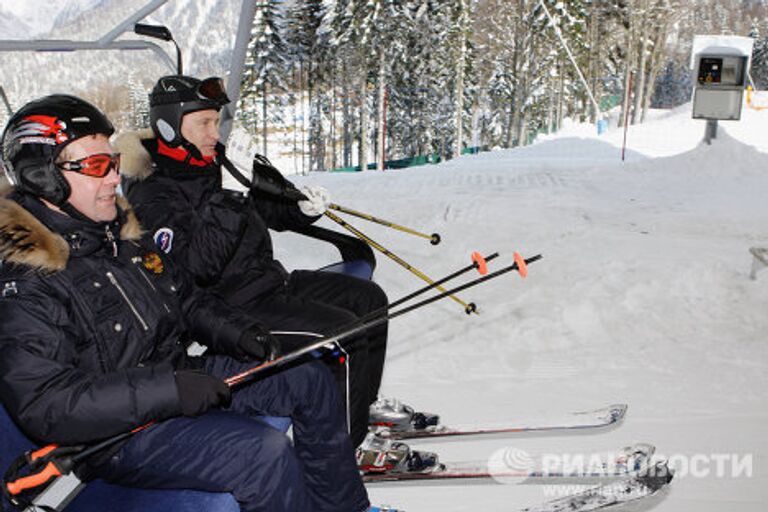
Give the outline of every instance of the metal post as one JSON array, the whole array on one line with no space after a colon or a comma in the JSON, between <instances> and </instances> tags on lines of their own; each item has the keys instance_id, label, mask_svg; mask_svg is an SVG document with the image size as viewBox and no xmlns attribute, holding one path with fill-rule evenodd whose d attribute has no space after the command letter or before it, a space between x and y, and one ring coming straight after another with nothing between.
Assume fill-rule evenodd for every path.
<instances>
[{"instance_id":1,"label":"metal post","mask_svg":"<svg viewBox=\"0 0 768 512\"><path fill-rule=\"evenodd\" d=\"M717 138L718 120L714 119L708 119L706 125L704 142L709 145L711 145L711 141Z\"/></svg>"},{"instance_id":2,"label":"metal post","mask_svg":"<svg viewBox=\"0 0 768 512\"><path fill-rule=\"evenodd\" d=\"M634 71L630 71L629 74L627 89L625 92L624 107L624 124L624 132L623 137L622 152L621 156L622 162L625 161L626 145L629 119L630 103L630 93L632 89L633 81Z\"/></svg>"},{"instance_id":3,"label":"metal post","mask_svg":"<svg viewBox=\"0 0 768 512\"><path fill-rule=\"evenodd\" d=\"M257 7L255 0L242 0L240 18L228 76L226 85L227 89L227 94L232 102L221 110L220 140L225 144L231 131L235 112L240 95L241 80L253 23Z\"/></svg>"}]
</instances>

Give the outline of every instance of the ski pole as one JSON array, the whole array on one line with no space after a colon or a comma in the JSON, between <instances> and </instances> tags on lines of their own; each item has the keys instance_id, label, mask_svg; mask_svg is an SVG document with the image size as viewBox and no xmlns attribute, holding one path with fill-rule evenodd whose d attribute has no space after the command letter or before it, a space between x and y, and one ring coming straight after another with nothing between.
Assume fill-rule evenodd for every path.
<instances>
[{"instance_id":1,"label":"ski pole","mask_svg":"<svg viewBox=\"0 0 768 512\"><path fill-rule=\"evenodd\" d=\"M472 255L473 263L428 285L405 296L389 304L385 309L391 309L422 294L462 275L467 272L476 269L482 275L486 275L488 271L487 268L487 262L491 261L499 256L498 252L492 253L491 255L484 257L475 251Z\"/></svg>"},{"instance_id":2,"label":"ski pole","mask_svg":"<svg viewBox=\"0 0 768 512\"><path fill-rule=\"evenodd\" d=\"M322 348L337 345L340 341L377 326L385 322L422 307L447 297L451 297L455 293L478 285L512 271L517 270L523 275L527 275L527 265L542 258L541 254L525 259L515 252L515 262L511 265L470 281L454 288L391 313L387 313L350 327L337 334L329 336L271 361L267 361L224 380L231 387L240 384L269 369L280 367L293 362L305 355Z\"/></svg>"},{"instance_id":3,"label":"ski pole","mask_svg":"<svg viewBox=\"0 0 768 512\"><path fill-rule=\"evenodd\" d=\"M397 300L367 314L360 318L357 322L366 322L386 313L392 309L430 290L471 270L476 269L482 275L488 274L487 266L487 262L492 260L499 256L497 252L485 257L475 251L472 255L473 263L435 282L404 296Z\"/></svg>"},{"instance_id":4,"label":"ski pole","mask_svg":"<svg viewBox=\"0 0 768 512\"><path fill-rule=\"evenodd\" d=\"M404 232L430 240L431 245L439 245L441 238L437 232L430 235L380 218L375 217L371 215L338 205L338 204L330 203L328 208L364 219L384 226Z\"/></svg>"},{"instance_id":5,"label":"ski pole","mask_svg":"<svg viewBox=\"0 0 768 512\"><path fill-rule=\"evenodd\" d=\"M412 266L390 251L330 211L326 210L324 214L332 220L337 223L374 248L429 284L436 282L419 270ZM476 304L472 303L467 303L451 293L450 298L464 307L466 314L478 313ZM444 292L446 289L438 285L436 289Z\"/></svg>"},{"instance_id":6,"label":"ski pole","mask_svg":"<svg viewBox=\"0 0 768 512\"><path fill-rule=\"evenodd\" d=\"M463 274L476 268L481 275L487 275L487 262L491 261L499 256L498 251L486 257L484 257L475 251L472 256L473 263L435 282L404 296L397 300L367 314L359 319L361 323L377 317L386 313L390 310L430 290L434 289L438 286Z\"/></svg>"}]
</instances>

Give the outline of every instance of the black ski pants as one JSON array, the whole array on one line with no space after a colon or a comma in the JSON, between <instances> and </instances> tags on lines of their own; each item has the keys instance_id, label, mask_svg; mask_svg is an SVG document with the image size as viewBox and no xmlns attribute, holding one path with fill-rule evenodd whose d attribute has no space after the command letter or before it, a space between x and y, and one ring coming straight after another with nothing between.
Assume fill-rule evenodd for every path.
<instances>
[{"instance_id":1,"label":"black ski pants","mask_svg":"<svg viewBox=\"0 0 768 512\"><path fill-rule=\"evenodd\" d=\"M325 366L316 362L308 362L244 385L233 393L232 404L225 410L210 411L196 418L179 417L165 421L133 436L98 472L97 476L122 485L146 488L184 488L215 492L231 492L244 512L292 512L307 511L362 512L369 506L366 492L358 472L353 449L346 431L343 411L339 403L332 377ZM223 356L206 357L204 370L223 379L253 366ZM258 415L290 416L293 424L293 445L287 436L257 419Z\"/></svg>"},{"instance_id":2,"label":"black ski pants","mask_svg":"<svg viewBox=\"0 0 768 512\"><path fill-rule=\"evenodd\" d=\"M325 335L336 332L343 327L358 324L361 317L388 304L387 296L379 286L372 282L343 274L318 271L297 270L291 273L285 285L256 302L238 305L272 331L304 332ZM350 434L354 446L359 446L368 431L369 405L376 400L381 382L386 354L387 334L388 327L385 323L341 342L348 355L347 366L339 364L337 359L325 359L335 376L341 397L347 401L350 420ZM317 339L312 337L282 336L281 340L284 353L297 348Z\"/></svg>"}]
</instances>

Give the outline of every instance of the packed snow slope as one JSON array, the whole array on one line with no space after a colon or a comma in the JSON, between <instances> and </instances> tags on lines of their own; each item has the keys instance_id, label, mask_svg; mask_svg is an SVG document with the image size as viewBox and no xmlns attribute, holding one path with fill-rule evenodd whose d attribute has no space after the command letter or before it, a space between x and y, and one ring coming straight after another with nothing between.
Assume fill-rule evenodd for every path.
<instances>
[{"instance_id":1,"label":"packed snow slope","mask_svg":"<svg viewBox=\"0 0 768 512\"><path fill-rule=\"evenodd\" d=\"M514 422L538 411L579 411L619 402L629 403L628 417L616 429L580 435L510 436L454 442L421 442L412 446L438 451L443 460L486 460L500 449L522 450L531 455L611 450L634 442L650 442L678 468L678 477L664 495L629 509L681 512L764 511L768 506L768 268L750 281L751 246L768 246L768 112L745 111L740 123L721 123L719 137L711 146L700 144L705 124L690 119L690 104L671 112L655 112L650 121L629 129L627 162L620 162L622 132L617 129L598 137L591 126L571 126L528 147L467 156L439 165L396 171L314 175L293 179L298 184L321 184L331 191L334 202L443 237L439 245L351 217L349 222L435 279L468 264L471 251L502 253L491 269L511 264L513 251L544 255L525 280L509 274L460 295L479 305L480 315L466 316L459 305L448 299L392 321L383 395L399 397L421 409L441 413L444 423ZM381 484L369 487L373 503L388 503L411 512L448 511L514 511L574 489L564 486L453 482L446 484ZM276 236L277 255L292 268L317 267L337 259L334 250L291 234ZM380 254L375 278L393 300L424 283ZM335 226L325 218L320 225Z\"/></svg>"}]
</instances>

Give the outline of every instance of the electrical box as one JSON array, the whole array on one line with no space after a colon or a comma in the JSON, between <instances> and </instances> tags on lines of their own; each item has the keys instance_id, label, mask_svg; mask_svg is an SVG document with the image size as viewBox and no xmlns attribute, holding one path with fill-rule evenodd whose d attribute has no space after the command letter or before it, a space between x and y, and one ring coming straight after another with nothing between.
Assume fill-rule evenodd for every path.
<instances>
[{"instance_id":1,"label":"electrical box","mask_svg":"<svg viewBox=\"0 0 768 512\"><path fill-rule=\"evenodd\" d=\"M695 36L692 63L694 76L693 118L712 120L740 120L743 98L751 56L753 39L749 38L726 36Z\"/></svg>"}]
</instances>

